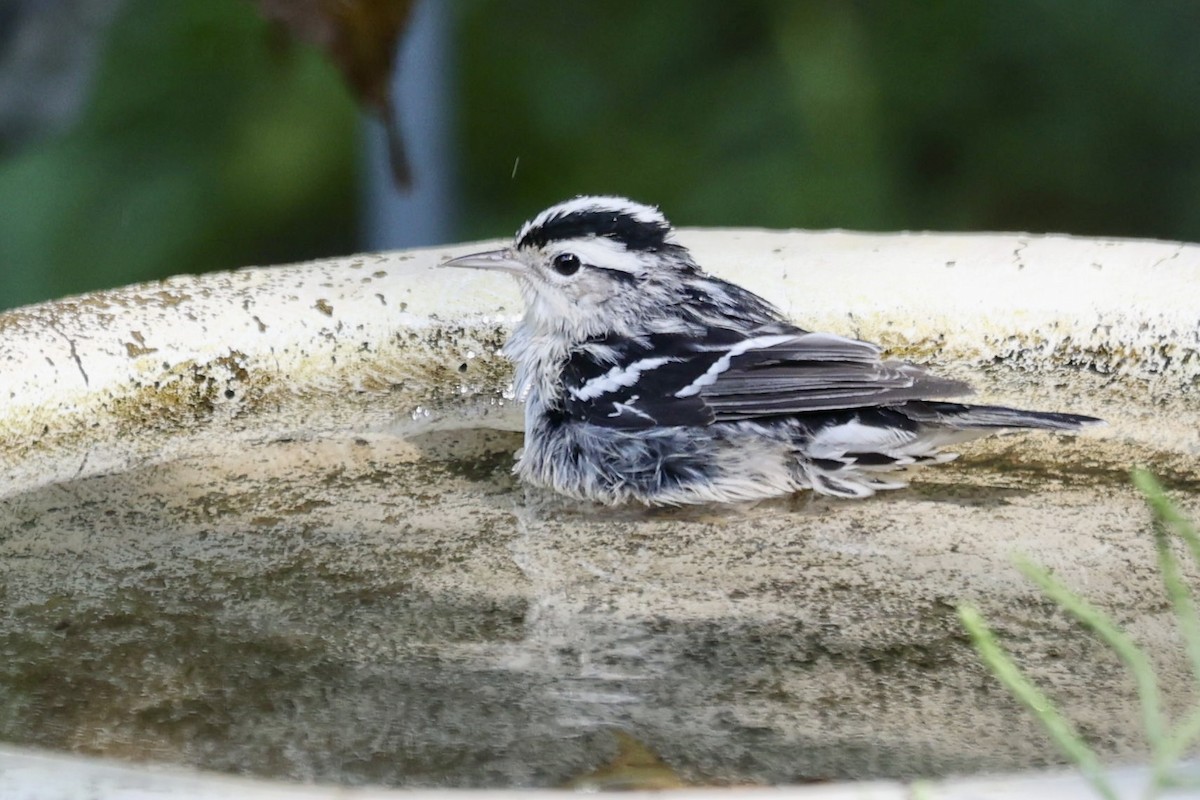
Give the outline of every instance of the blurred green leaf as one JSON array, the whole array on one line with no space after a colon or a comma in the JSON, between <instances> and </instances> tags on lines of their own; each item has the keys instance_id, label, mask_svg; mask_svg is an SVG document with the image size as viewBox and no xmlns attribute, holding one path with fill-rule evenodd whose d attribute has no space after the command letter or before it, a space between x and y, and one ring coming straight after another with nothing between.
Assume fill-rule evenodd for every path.
<instances>
[{"instance_id":1,"label":"blurred green leaf","mask_svg":"<svg viewBox=\"0 0 1200 800\"><path fill-rule=\"evenodd\" d=\"M355 211L356 113L334 70L313 51L297 49L280 57L266 45L267 26L243 0L129 0L111 31L88 106L73 131L24 150L0 167L0 308L58 295L180 273L290 260L352 249Z\"/></svg>"}]
</instances>

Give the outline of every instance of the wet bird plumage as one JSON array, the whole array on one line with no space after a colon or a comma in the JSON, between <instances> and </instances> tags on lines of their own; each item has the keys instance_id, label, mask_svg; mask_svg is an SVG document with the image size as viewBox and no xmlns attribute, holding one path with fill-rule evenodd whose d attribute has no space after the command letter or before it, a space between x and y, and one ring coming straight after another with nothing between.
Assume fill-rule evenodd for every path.
<instances>
[{"instance_id":1,"label":"wet bird plumage","mask_svg":"<svg viewBox=\"0 0 1200 800\"><path fill-rule=\"evenodd\" d=\"M448 265L501 269L516 274L528 309L505 349L517 364L517 389L526 402L526 441L515 471L525 480L577 497L609 503L677 504L753 500L809 488L821 493L859 498L906 484L888 472L956 457L940 448L1003 429L1026 427L1070 432L1097 420L1083 416L946 402L972 391L966 383L939 377L914 364L884 359L878 346L832 334L807 331L788 322L770 303L745 289L702 272L657 209L617 197L580 197L547 209L521 227L511 248L452 260Z\"/></svg>"}]
</instances>

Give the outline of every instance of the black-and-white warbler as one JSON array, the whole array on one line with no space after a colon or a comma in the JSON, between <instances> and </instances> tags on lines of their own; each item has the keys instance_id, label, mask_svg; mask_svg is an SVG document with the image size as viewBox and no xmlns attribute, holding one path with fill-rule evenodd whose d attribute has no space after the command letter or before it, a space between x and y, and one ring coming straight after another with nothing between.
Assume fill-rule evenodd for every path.
<instances>
[{"instance_id":1,"label":"black-and-white warbler","mask_svg":"<svg viewBox=\"0 0 1200 800\"><path fill-rule=\"evenodd\" d=\"M1028 427L1070 432L1097 420L1091 417L929 400L971 393L968 384L934 376L920 366L882 358L879 346L827 333L808 332L788 322L769 302L742 288L704 273L674 237L669 221L656 209L620 197L576 197L545 210L520 228L512 247L451 259L445 266L502 270L517 277L527 310L504 350L517 366L516 386L525 403L525 443L515 470L522 480L580 498L611 504L633 501L662 505L755 500L808 488L824 494L858 498L907 485L887 472L956 458L939 449L1003 429Z\"/></svg>"}]
</instances>

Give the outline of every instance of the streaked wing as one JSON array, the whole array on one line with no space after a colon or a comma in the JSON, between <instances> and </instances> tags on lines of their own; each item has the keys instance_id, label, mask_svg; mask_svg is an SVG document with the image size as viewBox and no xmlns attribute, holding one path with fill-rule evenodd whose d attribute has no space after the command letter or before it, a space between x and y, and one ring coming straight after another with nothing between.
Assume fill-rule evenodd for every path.
<instances>
[{"instance_id":1,"label":"streaked wing","mask_svg":"<svg viewBox=\"0 0 1200 800\"><path fill-rule=\"evenodd\" d=\"M588 344L572 353L564 370L563 399L564 411L573 418L609 427L637 429L658 426L702 426L711 424L716 416L697 393L689 397L676 397L675 392L701 375L721 356L720 352L705 353L696 351L692 338L679 335L660 334L638 341L604 338Z\"/></svg>"},{"instance_id":2,"label":"streaked wing","mask_svg":"<svg viewBox=\"0 0 1200 800\"><path fill-rule=\"evenodd\" d=\"M700 389L700 396L713 411L716 420L736 420L783 414L894 404L909 400L959 396L971 393L970 385L932 375L922 367L893 360L880 360L878 346L825 333L801 333L786 341L751 350L732 359L729 367Z\"/></svg>"},{"instance_id":3,"label":"streaked wing","mask_svg":"<svg viewBox=\"0 0 1200 800\"><path fill-rule=\"evenodd\" d=\"M933 376L919 366L880 359L880 349L875 345L830 334L810 333L788 326L775 326L757 335L747 336L728 330L713 330L702 340L678 334L655 334L637 342L600 339L573 353L564 376L564 407L569 416L610 427L641 428L662 425L708 425L715 421L736 421L806 412L892 404L909 400L959 396L971 392L966 384Z\"/></svg>"}]
</instances>

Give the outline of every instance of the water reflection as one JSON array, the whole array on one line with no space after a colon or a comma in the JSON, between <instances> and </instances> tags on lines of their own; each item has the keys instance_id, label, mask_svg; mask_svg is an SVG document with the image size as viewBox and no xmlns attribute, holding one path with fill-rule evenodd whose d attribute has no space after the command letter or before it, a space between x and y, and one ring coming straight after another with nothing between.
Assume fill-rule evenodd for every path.
<instances>
[{"instance_id":1,"label":"water reflection","mask_svg":"<svg viewBox=\"0 0 1200 800\"><path fill-rule=\"evenodd\" d=\"M1116 549L1154 563L1135 497L1106 485L1059 488L1048 528L1044 478L946 471L918 489L860 503L799 500L744 509L649 512L602 512L522 490L507 473L519 436L451 431L406 442L380 435L342 442L281 442L253 447L222 460L195 460L41 490L0 503L0 573L5 611L0 637L0 737L8 741L291 779L420 786L766 783L1010 769L1040 765L1054 758L1043 736L978 664L954 618L954 603L970 596L993 618L1016 652L1110 757L1136 756L1141 739L1130 688L1097 645L1074 631L1011 572L994 568L1014 548L1061 562L1067 536L1077 557L1059 566L1068 580L1084 575L1123 622L1151 629L1160 607L1122 576L1129 563L1104 555ZM1186 693L1186 667L1167 661L1164 684L1168 698Z\"/></svg>"}]
</instances>

